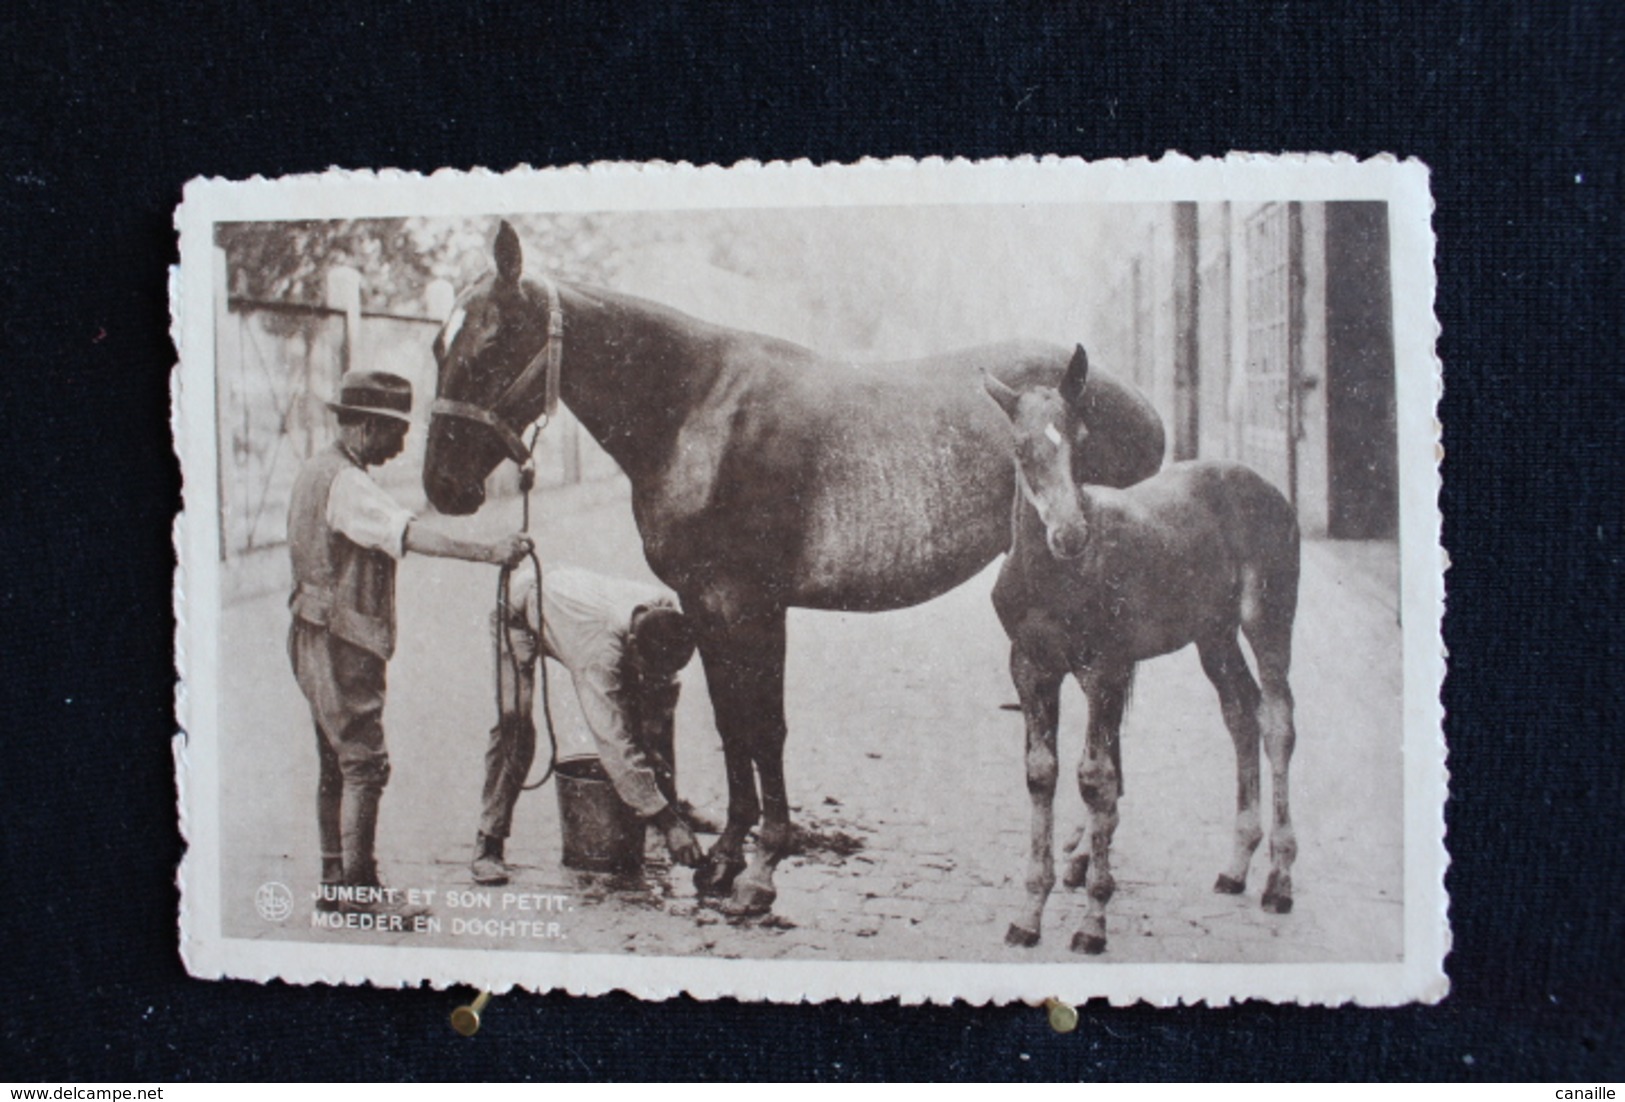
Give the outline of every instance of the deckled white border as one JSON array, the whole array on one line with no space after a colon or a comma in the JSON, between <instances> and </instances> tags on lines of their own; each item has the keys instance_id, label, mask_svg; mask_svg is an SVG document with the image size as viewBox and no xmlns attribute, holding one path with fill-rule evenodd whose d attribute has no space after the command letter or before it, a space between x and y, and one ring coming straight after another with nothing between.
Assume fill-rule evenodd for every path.
<instances>
[{"instance_id":1,"label":"deckled white border","mask_svg":"<svg viewBox=\"0 0 1625 1102\"><path fill-rule=\"evenodd\" d=\"M1221 1005L1250 998L1311 1004L1437 1002L1450 988L1442 964L1449 949L1443 809L1448 790L1442 724L1444 568L1438 500L1442 446L1436 407L1441 390L1428 172L1419 161L1317 154L1190 159L1171 153L1158 160L1087 162L1049 157L980 161L899 158L820 167L807 162L715 166L607 164L506 172L332 172L273 180L192 180L176 217L182 264L170 274L172 334L181 357L172 381L172 425L184 476L183 509L173 528L179 562L175 582L179 820L188 847L179 870L181 953L190 972L199 977L389 985L468 984L498 992L517 987L592 995L619 989L648 1000L676 996L821 1002L829 999L984 1004L1043 999ZM1287 200L1385 200L1389 205L1396 353L1404 667L1404 955L1397 964L948 963L739 960L299 943L224 938L220 930L218 837L199 825L215 818L219 769L215 737L188 740L184 733L218 712L220 573L215 523L216 489L212 226L215 221L475 214L502 212L952 204Z\"/></svg>"}]
</instances>

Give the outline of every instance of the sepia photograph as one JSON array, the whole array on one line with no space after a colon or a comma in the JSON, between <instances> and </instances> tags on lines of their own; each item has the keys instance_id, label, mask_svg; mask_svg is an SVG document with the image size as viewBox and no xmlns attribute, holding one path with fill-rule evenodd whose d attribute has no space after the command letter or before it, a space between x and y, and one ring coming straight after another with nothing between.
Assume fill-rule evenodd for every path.
<instances>
[{"instance_id":1,"label":"sepia photograph","mask_svg":"<svg viewBox=\"0 0 1625 1102\"><path fill-rule=\"evenodd\" d=\"M1158 162L888 162L849 166L607 166L502 176L332 174L279 181L193 181L177 219L175 428L185 481L177 582L182 954L194 975L307 982L454 983L709 998L1079 999L1400 1003L1444 997L1442 649L1432 251L1426 169L1389 159L1168 159Z\"/></svg>"}]
</instances>

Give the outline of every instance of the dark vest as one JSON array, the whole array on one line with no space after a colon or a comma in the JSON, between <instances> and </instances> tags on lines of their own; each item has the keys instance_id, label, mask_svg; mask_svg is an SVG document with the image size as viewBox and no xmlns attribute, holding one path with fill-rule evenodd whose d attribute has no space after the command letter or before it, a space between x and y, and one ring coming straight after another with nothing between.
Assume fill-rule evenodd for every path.
<instances>
[{"instance_id":1,"label":"dark vest","mask_svg":"<svg viewBox=\"0 0 1625 1102\"><path fill-rule=\"evenodd\" d=\"M341 471L356 464L335 444L313 456L302 468L293 487L289 509L288 530L294 585L289 604L296 619L325 629L334 636L388 660L395 645L395 560L385 552L364 548L328 526L325 514L332 483Z\"/></svg>"}]
</instances>

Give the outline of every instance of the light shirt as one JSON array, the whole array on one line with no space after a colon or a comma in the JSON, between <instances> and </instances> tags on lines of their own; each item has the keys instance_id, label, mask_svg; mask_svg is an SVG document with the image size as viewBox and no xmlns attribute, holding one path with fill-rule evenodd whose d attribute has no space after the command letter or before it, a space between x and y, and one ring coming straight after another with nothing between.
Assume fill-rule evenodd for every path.
<instances>
[{"instance_id":1,"label":"light shirt","mask_svg":"<svg viewBox=\"0 0 1625 1102\"><path fill-rule=\"evenodd\" d=\"M395 501L359 467L348 465L337 474L331 483L325 514L328 526L362 547L383 552L398 560L405 556L404 539L406 529L415 516Z\"/></svg>"},{"instance_id":2,"label":"light shirt","mask_svg":"<svg viewBox=\"0 0 1625 1102\"><path fill-rule=\"evenodd\" d=\"M676 597L663 587L561 566L547 570L542 581L542 620L544 653L569 669L586 722L596 744L596 754L623 801L642 817L651 816L667 806L647 757L632 734L621 668L633 613L640 607L679 607ZM515 627L525 627L533 638L539 622L534 572L516 571L510 589L510 620ZM561 745L561 757L579 756L580 749Z\"/></svg>"}]
</instances>

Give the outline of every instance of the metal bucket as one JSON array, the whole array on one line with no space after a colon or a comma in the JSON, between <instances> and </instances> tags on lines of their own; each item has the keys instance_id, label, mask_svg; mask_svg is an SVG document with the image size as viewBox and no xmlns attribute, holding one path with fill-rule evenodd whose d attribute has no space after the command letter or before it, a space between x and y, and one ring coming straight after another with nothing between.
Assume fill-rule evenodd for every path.
<instances>
[{"instance_id":1,"label":"metal bucket","mask_svg":"<svg viewBox=\"0 0 1625 1102\"><path fill-rule=\"evenodd\" d=\"M645 824L622 801L596 757L558 762L554 780L559 800L563 858L563 865L573 869L600 872L630 872L639 870L643 863Z\"/></svg>"}]
</instances>

